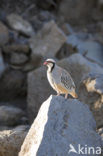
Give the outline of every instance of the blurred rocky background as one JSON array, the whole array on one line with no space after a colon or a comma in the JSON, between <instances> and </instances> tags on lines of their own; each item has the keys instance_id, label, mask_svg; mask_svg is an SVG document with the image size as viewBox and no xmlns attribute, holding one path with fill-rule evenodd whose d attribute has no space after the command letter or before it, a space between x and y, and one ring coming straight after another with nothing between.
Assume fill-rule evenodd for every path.
<instances>
[{"instance_id":1,"label":"blurred rocky background","mask_svg":"<svg viewBox=\"0 0 103 156\"><path fill-rule=\"evenodd\" d=\"M75 82L77 87L77 91L79 98L78 100L88 105L96 121L96 128L98 133L103 137L103 0L29 0L21 1L23 0L0 0L0 141L0 156L17 156L21 146L31 124L37 115L37 114L42 103L52 94L56 94L49 85L46 76L46 69L42 65L44 60L49 57L54 58L60 66L69 71Z\"/></svg>"}]
</instances>

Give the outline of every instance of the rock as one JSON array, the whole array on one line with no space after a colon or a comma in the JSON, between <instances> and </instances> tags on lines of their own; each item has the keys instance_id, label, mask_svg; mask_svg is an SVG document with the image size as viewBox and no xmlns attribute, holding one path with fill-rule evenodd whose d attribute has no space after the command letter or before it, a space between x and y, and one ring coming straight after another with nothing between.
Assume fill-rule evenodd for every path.
<instances>
[{"instance_id":1,"label":"rock","mask_svg":"<svg viewBox=\"0 0 103 156\"><path fill-rule=\"evenodd\" d=\"M0 50L0 78L4 72L6 68L6 66L5 66L2 54L1 49Z\"/></svg>"},{"instance_id":2,"label":"rock","mask_svg":"<svg viewBox=\"0 0 103 156\"><path fill-rule=\"evenodd\" d=\"M93 114L95 118L96 122L98 128L102 126L103 124L102 117L103 119L103 105L102 107L103 103L103 74L89 73L91 74L89 74L83 78L83 80L81 82L79 89L79 99L83 102L89 105L91 110L92 110Z\"/></svg>"},{"instance_id":3,"label":"rock","mask_svg":"<svg viewBox=\"0 0 103 156\"><path fill-rule=\"evenodd\" d=\"M23 98L25 97L27 88L26 87L26 73L24 73L18 70L14 70L9 68L8 69L7 68L0 79L0 101L7 101L11 100L10 101L14 99L15 98L19 97L20 98L22 97Z\"/></svg>"},{"instance_id":4,"label":"rock","mask_svg":"<svg viewBox=\"0 0 103 156\"><path fill-rule=\"evenodd\" d=\"M58 27L54 21L51 21L44 25L44 26L37 34L34 38L30 39L30 46L32 50L32 54L31 54L32 56L31 57L37 60L37 58L39 63L40 59L41 57L42 59L46 57L46 58L49 57L55 57L57 52L58 52L58 51L62 46L65 42L66 40L66 36L64 34Z\"/></svg>"},{"instance_id":5,"label":"rock","mask_svg":"<svg viewBox=\"0 0 103 156\"><path fill-rule=\"evenodd\" d=\"M48 82L46 74L46 68L45 70L44 66L33 71L28 74L28 107L29 117L29 121L32 122L34 118L37 114L38 111L41 105L42 101L46 100L50 94L56 94L56 92L53 92L53 91ZM71 75L73 78L76 85L77 92L79 87L82 78L90 72L94 72L94 71L98 73L102 73L103 75L103 69L98 65L94 63L92 63L86 59L80 54L74 54L69 57L61 60L62 61L58 61L58 65L62 67L68 71Z\"/></svg>"},{"instance_id":6,"label":"rock","mask_svg":"<svg viewBox=\"0 0 103 156\"><path fill-rule=\"evenodd\" d=\"M16 129L1 131L0 134L0 155L3 156L18 156L18 152L20 151L20 148L27 133L28 129L28 127L26 126L19 126L15 128Z\"/></svg>"},{"instance_id":7,"label":"rock","mask_svg":"<svg viewBox=\"0 0 103 156\"><path fill-rule=\"evenodd\" d=\"M75 34L68 36L67 42L70 46L71 43L72 47L77 47L79 53L80 52L81 54L85 54L85 56L92 60L93 60L98 63L103 65L103 61L102 56L103 58L102 50L103 52L103 48L102 44L99 43L95 41L90 40L92 39L84 38L83 40L83 37L87 37L85 35L87 34L83 34L83 36L79 35L81 36L78 35L80 34L74 35Z\"/></svg>"},{"instance_id":8,"label":"rock","mask_svg":"<svg viewBox=\"0 0 103 156\"><path fill-rule=\"evenodd\" d=\"M78 49L75 47L73 47L70 43L69 45L67 41L58 52L57 51L56 58L61 59L66 58L73 54L78 53Z\"/></svg>"},{"instance_id":9,"label":"rock","mask_svg":"<svg viewBox=\"0 0 103 156\"><path fill-rule=\"evenodd\" d=\"M86 22L87 21L91 19L91 13L90 15L91 8L92 10L95 6L95 2L94 0L88 1L90 0L74 0L76 1L68 0L65 0L61 1L61 2L59 6L58 13L58 14L61 18L61 15L64 19L64 21L66 21L75 26L76 24L76 26L81 24L85 24ZM74 12L75 10L75 14ZM88 7L85 7L86 6Z\"/></svg>"},{"instance_id":10,"label":"rock","mask_svg":"<svg viewBox=\"0 0 103 156\"><path fill-rule=\"evenodd\" d=\"M97 131L98 133L101 137L102 143L102 147L103 145L103 128L99 128Z\"/></svg>"},{"instance_id":11,"label":"rock","mask_svg":"<svg viewBox=\"0 0 103 156\"><path fill-rule=\"evenodd\" d=\"M34 36L35 34L35 33L30 23L22 18L22 17L16 14L11 14L7 16L7 21L10 27L15 30L20 32L21 33L22 33L27 36Z\"/></svg>"},{"instance_id":12,"label":"rock","mask_svg":"<svg viewBox=\"0 0 103 156\"><path fill-rule=\"evenodd\" d=\"M55 16L50 12L46 10L47 11L43 11L43 10L38 14L38 18L39 20L45 22L43 21L48 21L56 19L55 18Z\"/></svg>"},{"instance_id":13,"label":"rock","mask_svg":"<svg viewBox=\"0 0 103 156\"><path fill-rule=\"evenodd\" d=\"M41 8L44 9L49 9L53 7L55 8L56 6L56 4L54 0L43 0L45 1L40 0L36 0L37 5Z\"/></svg>"},{"instance_id":14,"label":"rock","mask_svg":"<svg viewBox=\"0 0 103 156\"><path fill-rule=\"evenodd\" d=\"M22 67L22 69L25 73L26 72L34 70L40 66L40 62L42 62L42 59L37 57L35 58L30 57L29 61ZM38 60L39 58L39 62ZM37 60L37 58L38 58L38 59Z\"/></svg>"},{"instance_id":15,"label":"rock","mask_svg":"<svg viewBox=\"0 0 103 156\"><path fill-rule=\"evenodd\" d=\"M100 8L103 7L103 0L98 0L98 5Z\"/></svg>"},{"instance_id":16,"label":"rock","mask_svg":"<svg viewBox=\"0 0 103 156\"><path fill-rule=\"evenodd\" d=\"M6 126L2 126L1 124L0 129L0 131L6 130L10 130L11 127Z\"/></svg>"},{"instance_id":17,"label":"rock","mask_svg":"<svg viewBox=\"0 0 103 156\"><path fill-rule=\"evenodd\" d=\"M77 151L79 154L78 147L80 143L80 146L85 147L86 144L87 146L88 147L92 147L96 149L96 147L99 147L100 151L98 152L101 152L101 139L99 135L95 132L96 125L93 117L92 114L88 108L88 106L82 103L77 100L72 99L66 100L63 97L59 96L60 97L54 96L50 96L42 105L37 116L32 125L25 139L20 151L19 156L35 156L33 155L42 156L67 156L69 153L70 147L73 146ZM91 150L90 155L93 156L93 150L92 152ZM71 153L72 156L75 156L76 154ZM89 155L87 151L86 155ZM81 151L79 155L82 155ZM83 153L85 152L84 150Z\"/></svg>"},{"instance_id":18,"label":"rock","mask_svg":"<svg viewBox=\"0 0 103 156\"><path fill-rule=\"evenodd\" d=\"M39 68L31 72L29 72L28 77L28 101L27 99L28 103L28 106L27 106L29 121L32 122L36 116L41 105L41 102L45 100L46 100L46 98L51 94L49 93L53 93L53 91L48 82L46 75L46 69L42 67Z\"/></svg>"},{"instance_id":19,"label":"rock","mask_svg":"<svg viewBox=\"0 0 103 156\"><path fill-rule=\"evenodd\" d=\"M29 59L28 56L22 53L17 53L13 52L11 55L10 62L11 64L16 65L20 65L25 64L28 60Z\"/></svg>"},{"instance_id":20,"label":"rock","mask_svg":"<svg viewBox=\"0 0 103 156\"><path fill-rule=\"evenodd\" d=\"M8 29L1 21L0 23L0 46L2 46L7 43L9 39L9 34Z\"/></svg>"},{"instance_id":21,"label":"rock","mask_svg":"<svg viewBox=\"0 0 103 156\"><path fill-rule=\"evenodd\" d=\"M3 46L3 52L7 54L13 52L23 53L28 54L29 52L29 46L25 44L10 44L12 45L7 45Z\"/></svg>"},{"instance_id":22,"label":"rock","mask_svg":"<svg viewBox=\"0 0 103 156\"><path fill-rule=\"evenodd\" d=\"M24 115L24 112L19 108L18 108L11 106L0 106L0 125L9 126L18 125L16 124L20 123L21 117L25 116Z\"/></svg>"}]
</instances>

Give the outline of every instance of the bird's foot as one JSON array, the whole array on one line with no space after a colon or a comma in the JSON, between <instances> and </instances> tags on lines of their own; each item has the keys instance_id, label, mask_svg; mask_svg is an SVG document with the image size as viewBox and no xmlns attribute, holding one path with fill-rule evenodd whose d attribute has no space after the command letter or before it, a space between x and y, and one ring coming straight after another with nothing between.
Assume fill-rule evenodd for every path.
<instances>
[{"instance_id":1,"label":"bird's foot","mask_svg":"<svg viewBox=\"0 0 103 156\"><path fill-rule=\"evenodd\" d=\"M60 93L57 93L57 96L60 96Z\"/></svg>"},{"instance_id":2,"label":"bird's foot","mask_svg":"<svg viewBox=\"0 0 103 156\"><path fill-rule=\"evenodd\" d=\"M65 94L65 99L69 98L68 97L68 94Z\"/></svg>"}]
</instances>

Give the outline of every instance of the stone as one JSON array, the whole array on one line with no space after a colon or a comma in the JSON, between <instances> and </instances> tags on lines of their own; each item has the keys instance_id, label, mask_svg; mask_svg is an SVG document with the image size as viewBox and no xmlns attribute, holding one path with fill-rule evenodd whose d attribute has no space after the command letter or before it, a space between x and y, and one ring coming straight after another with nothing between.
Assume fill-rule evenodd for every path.
<instances>
[{"instance_id":1,"label":"stone","mask_svg":"<svg viewBox=\"0 0 103 156\"><path fill-rule=\"evenodd\" d=\"M7 21L10 27L15 30L27 36L34 36L35 34L35 33L30 23L22 18L22 17L16 14L12 14L14 13L10 14L7 16Z\"/></svg>"},{"instance_id":2,"label":"stone","mask_svg":"<svg viewBox=\"0 0 103 156\"><path fill-rule=\"evenodd\" d=\"M11 55L10 59L10 63L14 65L20 65L25 64L28 60L29 59L28 56L22 53L20 53L12 52Z\"/></svg>"},{"instance_id":3,"label":"stone","mask_svg":"<svg viewBox=\"0 0 103 156\"><path fill-rule=\"evenodd\" d=\"M53 1L55 0L43 0L45 1L40 0L36 0L36 3L40 8L45 9L46 9L46 10L51 8L54 7L55 9L56 5L57 4Z\"/></svg>"},{"instance_id":4,"label":"stone","mask_svg":"<svg viewBox=\"0 0 103 156\"><path fill-rule=\"evenodd\" d=\"M28 77L28 94L27 99L28 103L27 107L28 115L30 123L34 120L34 116L35 118L36 116L43 100L44 102L46 99L50 94L51 93L53 93L53 91L49 84L49 83L46 76L46 69L42 67L38 68L36 70L29 72Z\"/></svg>"},{"instance_id":5,"label":"stone","mask_svg":"<svg viewBox=\"0 0 103 156\"><path fill-rule=\"evenodd\" d=\"M85 24L90 18L91 20L91 16L90 12L92 8L93 9L95 6L95 1L93 0L89 1L91 0L74 0L76 1L68 0L65 0L61 1L61 2L58 8L58 16L61 17L61 15L64 19L64 21L66 21L71 24L75 26L76 24L76 26L81 24ZM88 7L85 7L86 6Z\"/></svg>"},{"instance_id":6,"label":"stone","mask_svg":"<svg viewBox=\"0 0 103 156\"><path fill-rule=\"evenodd\" d=\"M23 112L24 111L19 108L11 106L2 106L4 105L0 106L0 125L9 126L13 126L18 124L18 122L19 124L22 117L23 117L25 113Z\"/></svg>"},{"instance_id":7,"label":"stone","mask_svg":"<svg viewBox=\"0 0 103 156\"><path fill-rule=\"evenodd\" d=\"M18 99L19 98L24 98L26 94L27 90L26 74L19 70L14 70L10 68L7 68L0 79L0 101L10 101L16 98Z\"/></svg>"},{"instance_id":8,"label":"stone","mask_svg":"<svg viewBox=\"0 0 103 156\"><path fill-rule=\"evenodd\" d=\"M103 105L102 107L103 103L103 74L91 73L90 73L84 77L81 82L79 89L79 99L83 102L89 105L89 106L92 111L95 118L96 122L98 128L102 126L103 124L102 117L103 119Z\"/></svg>"},{"instance_id":9,"label":"stone","mask_svg":"<svg viewBox=\"0 0 103 156\"><path fill-rule=\"evenodd\" d=\"M36 57L40 62L39 58L44 58L51 57L55 57L57 52L58 52L58 51L62 46L65 42L66 41L66 37L65 35L58 27L54 21L49 21L51 22L46 23L42 29L36 34L34 38L30 39L30 45L32 52L31 57L35 59Z\"/></svg>"},{"instance_id":10,"label":"stone","mask_svg":"<svg viewBox=\"0 0 103 156\"><path fill-rule=\"evenodd\" d=\"M20 126L19 126L14 129L10 130L8 130L0 131L0 156L18 156L18 152L20 151L20 148L28 131L28 126L22 126L24 125Z\"/></svg>"},{"instance_id":11,"label":"stone","mask_svg":"<svg viewBox=\"0 0 103 156\"><path fill-rule=\"evenodd\" d=\"M42 156L68 156L72 145L76 150L79 153L78 147L80 143L80 146L85 147L86 144L87 146L88 147L92 147L96 149L96 147L99 147L101 153L101 140L100 136L96 133L96 126L95 121L87 105L82 103L78 100L74 99L65 100L63 97L59 96L60 97L54 96L50 96L42 105L37 116L32 125L21 147L21 152L20 150L19 156L35 156L33 155ZM78 154L74 153L71 153L72 156L78 155ZM90 155L92 156L94 155L92 151L90 151ZM88 155L88 149L86 155ZM82 156L82 152L81 154L80 152L80 156ZM84 149L83 153L85 153Z\"/></svg>"},{"instance_id":12,"label":"stone","mask_svg":"<svg viewBox=\"0 0 103 156\"><path fill-rule=\"evenodd\" d=\"M51 94L55 94L56 96L56 92L54 92L49 83L47 79L46 68L42 67L39 68L29 73L28 76L28 111L29 121L32 122L35 116L36 116L39 109L43 100L44 102L48 97ZM70 56L57 62L57 64L68 71L71 75L76 85L76 87L77 93L81 81L83 77L89 73L90 72L95 72L103 74L103 70L98 64L94 63L92 63L86 59L80 54L74 54Z\"/></svg>"},{"instance_id":13,"label":"stone","mask_svg":"<svg viewBox=\"0 0 103 156\"><path fill-rule=\"evenodd\" d=\"M7 27L1 22L0 23L0 46L2 46L6 44L9 40L9 32Z\"/></svg>"},{"instance_id":14,"label":"stone","mask_svg":"<svg viewBox=\"0 0 103 156\"><path fill-rule=\"evenodd\" d=\"M102 143L102 147L103 145L103 128L99 128L97 131L98 133L101 137Z\"/></svg>"},{"instance_id":15,"label":"stone","mask_svg":"<svg viewBox=\"0 0 103 156\"><path fill-rule=\"evenodd\" d=\"M86 39L86 35L87 34L72 34L74 35L69 35L67 39L67 43L70 45L72 45L72 47L76 47L77 48L79 53L84 54L85 54L86 57L98 63L103 65L103 61L102 57L103 59L103 53L102 55L103 48L102 44L99 43L90 39L88 38L90 38L88 34L87 35L88 35Z\"/></svg>"},{"instance_id":16,"label":"stone","mask_svg":"<svg viewBox=\"0 0 103 156\"><path fill-rule=\"evenodd\" d=\"M11 53L12 52L23 53L28 54L30 49L29 50L29 46L25 44L18 44L14 43L10 45L7 45L3 46L3 52L7 54Z\"/></svg>"},{"instance_id":17,"label":"stone","mask_svg":"<svg viewBox=\"0 0 103 156\"><path fill-rule=\"evenodd\" d=\"M6 68L6 64L5 66L3 58L2 53L0 48L0 78L4 72Z\"/></svg>"}]
</instances>

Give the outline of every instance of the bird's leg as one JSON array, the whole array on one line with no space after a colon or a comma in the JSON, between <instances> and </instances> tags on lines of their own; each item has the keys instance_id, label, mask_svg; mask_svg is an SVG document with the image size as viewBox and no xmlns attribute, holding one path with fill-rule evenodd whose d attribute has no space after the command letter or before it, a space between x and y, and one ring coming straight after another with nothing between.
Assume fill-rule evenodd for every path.
<instances>
[{"instance_id":1,"label":"bird's leg","mask_svg":"<svg viewBox=\"0 0 103 156\"><path fill-rule=\"evenodd\" d=\"M68 95L69 94L65 94L65 99L67 99Z\"/></svg>"},{"instance_id":2,"label":"bird's leg","mask_svg":"<svg viewBox=\"0 0 103 156\"><path fill-rule=\"evenodd\" d=\"M57 96L60 96L60 94L61 93L57 92Z\"/></svg>"}]
</instances>

